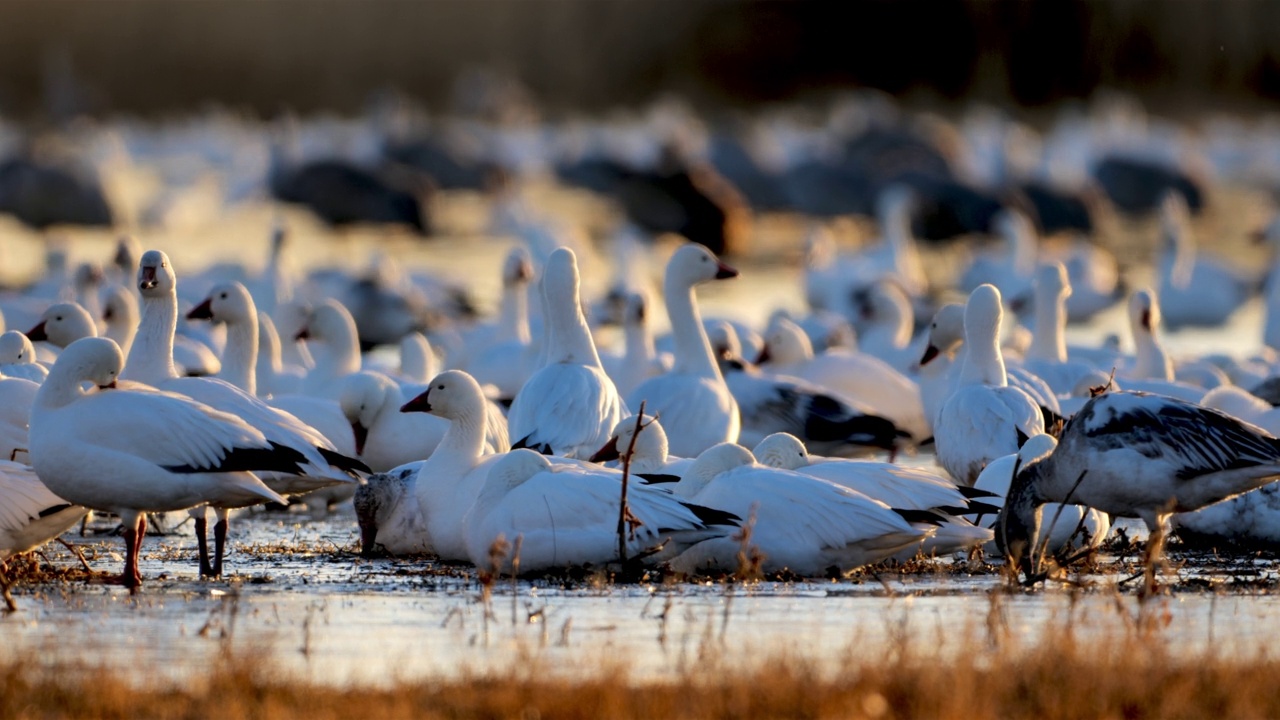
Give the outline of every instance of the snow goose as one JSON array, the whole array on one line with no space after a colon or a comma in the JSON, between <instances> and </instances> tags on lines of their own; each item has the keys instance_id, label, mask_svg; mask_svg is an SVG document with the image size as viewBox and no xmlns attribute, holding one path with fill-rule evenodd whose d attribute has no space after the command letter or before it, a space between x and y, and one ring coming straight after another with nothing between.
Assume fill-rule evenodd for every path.
<instances>
[{"instance_id":1,"label":"snow goose","mask_svg":"<svg viewBox=\"0 0 1280 720\"><path fill-rule=\"evenodd\" d=\"M1007 208L998 212L991 222L995 232L1004 244L998 251L978 256L961 275L958 286L961 290L968 292L983 284L993 284L1004 296L1017 297L1029 288L1030 280L1034 273L1038 252L1035 225L1019 210Z\"/></svg>"},{"instance_id":2,"label":"snow goose","mask_svg":"<svg viewBox=\"0 0 1280 720\"><path fill-rule=\"evenodd\" d=\"M472 364L480 360L493 351L494 359L485 361L490 363L511 362L513 353L517 356L527 352L531 343L528 301L530 284L535 275L528 250L521 245L511 249L504 260L501 279L502 285L499 303L499 315L494 321L482 324L465 333L458 355L450 358L450 363L457 368L473 372ZM488 381L473 373L473 377L483 384ZM494 350L499 347L507 348L503 350ZM522 381L515 386L517 391Z\"/></svg>"},{"instance_id":3,"label":"snow goose","mask_svg":"<svg viewBox=\"0 0 1280 720\"><path fill-rule=\"evenodd\" d=\"M668 353L657 353L648 318L651 306L646 292L630 293L626 298L620 316L624 339L624 349L621 356L610 356L602 355L601 359L606 370L623 396L627 396L645 380L670 371L673 359Z\"/></svg>"},{"instance_id":4,"label":"snow goose","mask_svg":"<svg viewBox=\"0 0 1280 720\"><path fill-rule=\"evenodd\" d=\"M369 476L364 484L358 487L353 498L353 503L361 533L362 556L371 557L380 546L387 554L398 555L428 554L433 551L416 496L417 473L424 461L419 460L392 469L386 472L379 472Z\"/></svg>"},{"instance_id":5,"label":"snow goose","mask_svg":"<svg viewBox=\"0 0 1280 720\"><path fill-rule=\"evenodd\" d=\"M10 612L17 608L10 595L8 581L4 574L5 564L9 557L29 551L58 536L81 520L89 512L86 508L68 503L48 490L30 466L8 461L0 460L0 592Z\"/></svg>"},{"instance_id":6,"label":"snow goose","mask_svg":"<svg viewBox=\"0 0 1280 720\"><path fill-rule=\"evenodd\" d=\"M702 324L694 293L695 286L713 280L736 277L738 272L720 262L705 248L696 244L687 244L678 249L669 260L664 281L664 296L675 341L675 362L671 372L646 380L628 396L628 406L638 408L643 401L648 412L662 418L671 440L671 451L680 456L691 457L719 442L733 442L738 439L741 423L737 405L724 380Z\"/></svg>"},{"instance_id":7,"label":"snow goose","mask_svg":"<svg viewBox=\"0 0 1280 720\"><path fill-rule=\"evenodd\" d=\"M508 416L509 430L514 447L528 447L550 454L584 459L607 441L609 432L628 411L611 379L604 372L580 305L580 285L576 259L571 249L559 248L551 253L544 270L542 286L548 313L546 320L549 328L546 364L531 376L515 397Z\"/></svg>"},{"instance_id":8,"label":"snow goose","mask_svg":"<svg viewBox=\"0 0 1280 720\"><path fill-rule=\"evenodd\" d=\"M1109 251L1082 237L1078 237L1066 242L1050 242L1043 246L1041 257L1064 265L1069 283L1072 290L1065 304L1065 317L1067 322L1074 323L1084 322L1114 305L1124 297L1125 287L1115 256Z\"/></svg>"},{"instance_id":9,"label":"snow goose","mask_svg":"<svg viewBox=\"0 0 1280 720\"><path fill-rule=\"evenodd\" d=\"M854 324L858 338L857 343L860 351L877 357L900 371L905 370L920 356L921 348L912 347L914 320L913 310L905 292L894 279L881 279L857 291L854 296L854 303L858 310L858 321Z\"/></svg>"},{"instance_id":10,"label":"snow goose","mask_svg":"<svg viewBox=\"0 0 1280 720\"><path fill-rule=\"evenodd\" d=\"M1186 202L1180 193L1171 190L1161 202L1161 234L1163 250L1159 262L1159 290L1166 322L1171 329L1187 326L1220 326L1250 295L1251 285L1236 271L1218 262L1198 258Z\"/></svg>"},{"instance_id":11,"label":"snow goose","mask_svg":"<svg viewBox=\"0 0 1280 720\"><path fill-rule=\"evenodd\" d=\"M1023 366L1046 382L1054 393L1060 395L1070 393L1080 379L1098 369L1089 364L1069 361L1065 338L1066 302L1073 292L1064 267L1060 262L1042 263L1037 270L1034 285L1034 310L1035 316L1033 340L1023 360Z\"/></svg>"},{"instance_id":12,"label":"snow goose","mask_svg":"<svg viewBox=\"0 0 1280 720\"><path fill-rule=\"evenodd\" d=\"M346 377L340 396L339 403L354 435L357 454L376 472L386 472L400 465L429 457L439 443L449 425L445 419L429 415L399 413L399 409L406 401L398 384L384 374L368 371L363 371Z\"/></svg>"},{"instance_id":13,"label":"snow goose","mask_svg":"<svg viewBox=\"0 0 1280 720\"><path fill-rule=\"evenodd\" d=\"M968 488L960 488L953 483L921 469L909 468L892 464L810 456L805 445L798 437L785 433L777 433L764 438L752 451L760 464L819 478L861 493L896 509L934 511L941 520L933 536L925 540L917 551L926 556L965 551L979 546L993 539L992 532L960 517L998 508L971 499L987 495ZM904 559L914 556L917 550L912 548Z\"/></svg>"},{"instance_id":14,"label":"snow goose","mask_svg":"<svg viewBox=\"0 0 1280 720\"><path fill-rule=\"evenodd\" d=\"M187 320L207 320L216 324L224 324L227 328L227 337L222 359L221 369L217 376L251 395L257 395L257 368L259 348L258 313L253 299L245 286L235 281L214 286L207 297L186 314Z\"/></svg>"},{"instance_id":15,"label":"snow goose","mask_svg":"<svg viewBox=\"0 0 1280 720\"><path fill-rule=\"evenodd\" d=\"M624 453L630 452L629 470L632 475L642 478L645 482L658 484L677 482L692 463L691 459L673 457L668 454L669 443L667 435L657 418L646 414L642 416L630 416L620 421L614 429L608 442L589 458L590 462L601 463L620 460Z\"/></svg>"},{"instance_id":16,"label":"snow goose","mask_svg":"<svg viewBox=\"0 0 1280 720\"><path fill-rule=\"evenodd\" d=\"M463 561L468 559L464 518L483 486L490 463L501 455L483 456L487 419L486 400L479 384L464 371L448 370L435 377L425 391L403 405L400 412L428 412L449 421L449 426L433 453L420 466L414 480L414 492L424 529L430 539L432 550L444 561Z\"/></svg>"},{"instance_id":17,"label":"snow goose","mask_svg":"<svg viewBox=\"0 0 1280 720\"><path fill-rule=\"evenodd\" d=\"M19 378L39 383L47 376L47 368L35 360L36 351L32 341L24 334L14 329L0 334L0 376Z\"/></svg>"},{"instance_id":18,"label":"snow goose","mask_svg":"<svg viewBox=\"0 0 1280 720\"><path fill-rule=\"evenodd\" d=\"M139 386L115 389L124 358L115 342L102 338L84 338L67 347L39 391L31 414L30 453L35 470L51 492L74 504L119 515L125 527L126 565L121 580L127 587L136 588L142 583L137 563L145 528L144 512L181 510L208 503L229 508L285 499L254 477L255 470L297 474L308 461L299 451L270 442L263 434L233 415L218 411L186 397ZM98 387L85 391L81 383L92 383Z\"/></svg>"},{"instance_id":19,"label":"snow goose","mask_svg":"<svg viewBox=\"0 0 1280 720\"><path fill-rule=\"evenodd\" d=\"M681 481L672 488L678 496L739 515L751 527L749 541L752 551L762 556L760 571L767 573L789 571L806 577L824 576L834 570L842 575L916 545L931 533L912 526L903 517L884 504L836 484L794 472L757 465L750 451L738 445L722 442L699 455ZM701 542L671 562L672 569L687 573L737 571L744 551L744 540L726 537Z\"/></svg>"},{"instance_id":20,"label":"snow goose","mask_svg":"<svg viewBox=\"0 0 1280 720\"><path fill-rule=\"evenodd\" d=\"M1280 211L1277 211L1263 230L1257 232L1257 241L1266 243L1270 246L1273 256L1272 265L1263 288L1264 300L1263 343L1273 350L1280 350Z\"/></svg>"},{"instance_id":21,"label":"snow goose","mask_svg":"<svg viewBox=\"0 0 1280 720\"><path fill-rule=\"evenodd\" d=\"M1027 539L1038 536L1042 504L1049 502L1081 504L1118 516L1140 518L1151 532L1147 551L1148 591L1154 590L1154 573L1170 514L1193 511L1265 485L1280 477L1280 441L1265 431L1217 411L1172 398L1142 393L1120 392L1102 394L1088 402L1064 428L1057 449L1043 459L1023 467L1014 478L996 530L1009 561L1032 577L1037 572Z\"/></svg>"},{"instance_id":22,"label":"snow goose","mask_svg":"<svg viewBox=\"0 0 1280 720\"><path fill-rule=\"evenodd\" d=\"M1052 527L1043 527L1037 537L1036 548L1044 546L1046 552L1057 555L1086 547L1096 548L1102 544L1110 530L1111 520L1106 513L1085 506L1048 503L1043 508L1044 516L1053 522ZM984 502L1002 507L1011 485L1016 468L1040 461L1057 447L1056 439L1045 433L1029 439L1017 453L994 460L981 472L974 487L992 494ZM981 519L988 527L996 528L996 518L990 516ZM994 541L985 548L994 554L999 552Z\"/></svg>"},{"instance_id":23,"label":"snow goose","mask_svg":"<svg viewBox=\"0 0 1280 720\"><path fill-rule=\"evenodd\" d=\"M259 351L255 375L260 394L264 396L291 394L300 392L307 371L299 365L286 365L283 360L281 340L276 327L270 316L260 311L258 315L258 339Z\"/></svg>"},{"instance_id":24,"label":"snow goose","mask_svg":"<svg viewBox=\"0 0 1280 720\"><path fill-rule=\"evenodd\" d=\"M1002 317L1000 291L992 285L981 285L971 293L964 312L965 356L958 380L959 386L941 406L935 425L935 438L938 461L957 483L972 486L983 467L995 458L1015 453L1029 437L1046 432L1040 405L1022 390L1009 386L998 340L998 332Z\"/></svg>"},{"instance_id":25,"label":"snow goose","mask_svg":"<svg viewBox=\"0 0 1280 720\"><path fill-rule=\"evenodd\" d=\"M19 451L24 452L28 451L28 427L30 414L40 385L30 380L13 377L0 377L0 460L13 460Z\"/></svg>"},{"instance_id":26,"label":"snow goose","mask_svg":"<svg viewBox=\"0 0 1280 720\"><path fill-rule=\"evenodd\" d=\"M355 322L350 312L336 300L328 299L313 308L304 326L296 335L297 339L305 340L315 361L315 366L311 368L303 382L302 391L307 394L336 399L340 379L361 369L360 347Z\"/></svg>"},{"instance_id":27,"label":"snow goose","mask_svg":"<svg viewBox=\"0 0 1280 720\"><path fill-rule=\"evenodd\" d=\"M304 473L263 477L276 491L286 494L297 494L339 483L351 483L359 479L355 472L368 472L368 467L359 461L337 452L335 445L323 435L291 414L274 408L237 386L215 378L179 377L174 366L173 353L174 330L178 320L176 277L168 258L163 252L152 250L144 254L139 264L138 285L142 300L142 320L121 379L142 383L187 396L221 411L232 413L265 435L268 440L301 453L309 463ZM214 565L208 565L202 560L202 573L216 576L227 529L227 509L214 506L218 516L215 532L216 548ZM204 510L193 511L198 541L203 537Z\"/></svg>"},{"instance_id":28,"label":"snow goose","mask_svg":"<svg viewBox=\"0 0 1280 720\"><path fill-rule=\"evenodd\" d=\"M1198 402L1204 393L1204 389L1176 381L1173 361L1163 348L1158 336L1162 316L1160 303L1154 291L1147 289L1135 291L1129 298L1128 316L1135 347L1135 353L1132 364L1119 375L1125 389L1155 393L1179 398L1189 402Z\"/></svg>"},{"instance_id":29,"label":"snow goose","mask_svg":"<svg viewBox=\"0 0 1280 720\"><path fill-rule=\"evenodd\" d=\"M111 339L116 342L127 356L138 327L140 318L138 298L135 292L126 286L112 285L104 291L102 320L104 325L103 336Z\"/></svg>"},{"instance_id":30,"label":"snow goose","mask_svg":"<svg viewBox=\"0 0 1280 720\"><path fill-rule=\"evenodd\" d=\"M774 317L765 333L765 345L757 361L762 369L800 378L867 406L873 413L885 417L920 441L932 434L932 423L927 419L918 384L880 359L864 353L843 348L834 348L815 354L809 338L799 326L785 317Z\"/></svg>"},{"instance_id":31,"label":"snow goose","mask_svg":"<svg viewBox=\"0 0 1280 720\"><path fill-rule=\"evenodd\" d=\"M479 568L489 568L493 563L492 548L503 540L519 545L503 556L498 570L510 574L517 565L520 573L536 573L564 567L601 566L619 561L618 519L620 514L622 475L618 471L592 466L554 464L545 457L528 449L516 449L502 456L488 469L485 484L464 521L469 559ZM633 524L625 539L625 561L648 564L674 556L704 541L727 537L741 520L736 515L690 503L648 484L631 484L627 494L627 509Z\"/></svg>"},{"instance_id":32,"label":"snow goose","mask_svg":"<svg viewBox=\"0 0 1280 720\"><path fill-rule=\"evenodd\" d=\"M399 343L399 363L397 374L401 382L424 385L433 377L440 372L439 361L428 339L420 332L415 331L404 336Z\"/></svg>"},{"instance_id":33,"label":"snow goose","mask_svg":"<svg viewBox=\"0 0 1280 720\"><path fill-rule=\"evenodd\" d=\"M98 336L97 327L92 317L86 309L74 301L52 304L42 315L38 323L25 334L33 342L46 342L55 348L62 349L79 339Z\"/></svg>"}]
</instances>

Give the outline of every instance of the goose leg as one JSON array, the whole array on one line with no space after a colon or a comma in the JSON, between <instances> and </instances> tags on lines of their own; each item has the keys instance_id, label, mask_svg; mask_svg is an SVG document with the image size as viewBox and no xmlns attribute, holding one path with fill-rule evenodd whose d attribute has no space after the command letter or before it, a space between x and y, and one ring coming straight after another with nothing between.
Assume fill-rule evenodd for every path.
<instances>
[{"instance_id":1,"label":"goose leg","mask_svg":"<svg viewBox=\"0 0 1280 720\"><path fill-rule=\"evenodd\" d=\"M215 549L211 576L217 578L221 577L228 527L228 520L229 510L218 507L215 511L217 518L214 529Z\"/></svg>"},{"instance_id":2,"label":"goose leg","mask_svg":"<svg viewBox=\"0 0 1280 720\"><path fill-rule=\"evenodd\" d=\"M205 506L189 511L194 521L194 531L196 539L199 558L199 577L204 578L213 577L214 575L210 562L207 539L207 515Z\"/></svg>"},{"instance_id":3,"label":"goose leg","mask_svg":"<svg viewBox=\"0 0 1280 720\"><path fill-rule=\"evenodd\" d=\"M142 581L138 568L139 554L146 528L145 516L138 514L131 523L126 520L126 528L123 535L126 546L126 563L120 579L121 584L130 589L131 593L136 593Z\"/></svg>"},{"instance_id":4,"label":"goose leg","mask_svg":"<svg viewBox=\"0 0 1280 720\"><path fill-rule=\"evenodd\" d=\"M1159 571L1163 565L1163 552L1166 536L1165 523L1162 518L1156 522L1155 527L1151 530L1144 555L1144 583L1139 596L1141 600L1154 596L1159 590L1157 582Z\"/></svg>"}]
</instances>

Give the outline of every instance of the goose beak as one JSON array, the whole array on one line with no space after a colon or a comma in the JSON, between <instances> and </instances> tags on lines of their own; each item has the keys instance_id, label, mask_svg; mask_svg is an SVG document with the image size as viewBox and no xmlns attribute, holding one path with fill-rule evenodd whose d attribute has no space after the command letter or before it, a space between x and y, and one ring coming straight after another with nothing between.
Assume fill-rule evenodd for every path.
<instances>
[{"instance_id":1,"label":"goose beak","mask_svg":"<svg viewBox=\"0 0 1280 720\"><path fill-rule=\"evenodd\" d=\"M211 307L211 298L207 298L201 303L192 309L187 315L187 320L213 320L213 315Z\"/></svg>"},{"instance_id":2,"label":"goose beak","mask_svg":"<svg viewBox=\"0 0 1280 720\"><path fill-rule=\"evenodd\" d=\"M375 553L378 529L376 525L368 524L360 524L361 542L361 553L364 558L372 557Z\"/></svg>"},{"instance_id":3,"label":"goose beak","mask_svg":"<svg viewBox=\"0 0 1280 720\"><path fill-rule=\"evenodd\" d=\"M46 333L46 321L42 321L26 333L27 337L33 342L42 341L47 341L48 337Z\"/></svg>"},{"instance_id":4,"label":"goose beak","mask_svg":"<svg viewBox=\"0 0 1280 720\"><path fill-rule=\"evenodd\" d=\"M369 429L358 422L351 422L354 438L356 454L362 455L368 436Z\"/></svg>"},{"instance_id":5,"label":"goose beak","mask_svg":"<svg viewBox=\"0 0 1280 720\"><path fill-rule=\"evenodd\" d=\"M755 361L755 365L761 365L770 361L772 357L769 346L766 342L762 347L761 351Z\"/></svg>"},{"instance_id":6,"label":"goose beak","mask_svg":"<svg viewBox=\"0 0 1280 720\"><path fill-rule=\"evenodd\" d=\"M102 390L115 389L117 388L117 380L113 380L105 385L101 385L98 387Z\"/></svg>"},{"instance_id":7,"label":"goose beak","mask_svg":"<svg viewBox=\"0 0 1280 720\"><path fill-rule=\"evenodd\" d=\"M156 268L152 266L145 266L140 268L139 273L139 290L149 290L155 288L158 283L156 277Z\"/></svg>"},{"instance_id":8,"label":"goose beak","mask_svg":"<svg viewBox=\"0 0 1280 720\"><path fill-rule=\"evenodd\" d=\"M416 412L430 412L432 407L429 401L429 395L430 391L429 389L404 404L400 409L401 413Z\"/></svg>"},{"instance_id":9,"label":"goose beak","mask_svg":"<svg viewBox=\"0 0 1280 720\"><path fill-rule=\"evenodd\" d=\"M306 340L310 339L311 335L308 327L305 326L299 330L295 336L295 340L298 341Z\"/></svg>"},{"instance_id":10,"label":"goose beak","mask_svg":"<svg viewBox=\"0 0 1280 720\"><path fill-rule=\"evenodd\" d=\"M1150 310L1143 310L1141 318L1140 323L1143 328L1148 331L1152 330L1151 325L1151 314Z\"/></svg>"},{"instance_id":11,"label":"goose beak","mask_svg":"<svg viewBox=\"0 0 1280 720\"><path fill-rule=\"evenodd\" d=\"M594 463L602 463L618 459L620 456L616 437L611 437L608 442L589 458L588 461Z\"/></svg>"},{"instance_id":12,"label":"goose beak","mask_svg":"<svg viewBox=\"0 0 1280 720\"><path fill-rule=\"evenodd\" d=\"M729 266L722 262L718 262L717 271L715 277L717 280L734 278L739 275L739 271L733 267Z\"/></svg>"},{"instance_id":13,"label":"goose beak","mask_svg":"<svg viewBox=\"0 0 1280 720\"><path fill-rule=\"evenodd\" d=\"M930 362L940 354L938 348L930 344L926 349L918 365L922 367Z\"/></svg>"}]
</instances>

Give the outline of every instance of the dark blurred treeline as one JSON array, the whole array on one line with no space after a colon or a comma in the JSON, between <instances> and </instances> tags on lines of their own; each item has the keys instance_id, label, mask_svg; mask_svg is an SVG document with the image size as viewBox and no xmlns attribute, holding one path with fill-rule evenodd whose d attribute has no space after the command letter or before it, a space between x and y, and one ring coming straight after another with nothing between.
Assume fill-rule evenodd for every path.
<instances>
[{"instance_id":1,"label":"dark blurred treeline","mask_svg":"<svg viewBox=\"0 0 1280 720\"><path fill-rule=\"evenodd\" d=\"M491 68L521 80L539 101L553 108L591 110L643 102L670 90L707 106L740 105L795 98L844 87L872 87L946 101L972 98L1034 106L1087 95L1099 87L1130 92L1154 105L1273 104L1280 100L1280 0L849 0L842 2L732 2L721 0L269 0L225 2L181 0L0 0L0 111L30 117L121 111L146 114L191 111L213 102L272 114L284 109L360 111L378 89L395 88L439 108L458 101L456 78L470 68Z\"/></svg>"}]
</instances>

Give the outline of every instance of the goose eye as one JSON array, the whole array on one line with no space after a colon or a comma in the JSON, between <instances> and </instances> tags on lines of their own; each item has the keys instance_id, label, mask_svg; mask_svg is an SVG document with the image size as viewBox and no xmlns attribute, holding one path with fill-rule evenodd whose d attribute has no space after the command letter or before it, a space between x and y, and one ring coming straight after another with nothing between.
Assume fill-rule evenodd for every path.
<instances>
[{"instance_id":1,"label":"goose eye","mask_svg":"<svg viewBox=\"0 0 1280 720\"><path fill-rule=\"evenodd\" d=\"M62 321L62 316L57 316L56 318L55 316L55 321Z\"/></svg>"},{"instance_id":2,"label":"goose eye","mask_svg":"<svg viewBox=\"0 0 1280 720\"><path fill-rule=\"evenodd\" d=\"M446 387L442 384L441 384L437 386L438 391L439 390L442 390Z\"/></svg>"},{"instance_id":3,"label":"goose eye","mask_svg":"<svg viewBox=\"0 0 1280 720\"><path fill-rule=\"evenodd\" d=\"M225 293L221 293L220 298L223 299L227 299L228 295L228 294L224 292Z\"/></svg>"}]
</instances>

